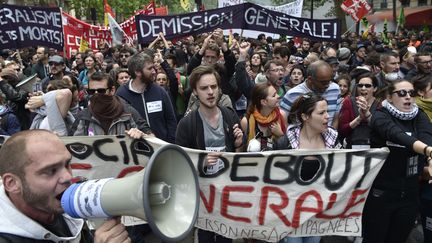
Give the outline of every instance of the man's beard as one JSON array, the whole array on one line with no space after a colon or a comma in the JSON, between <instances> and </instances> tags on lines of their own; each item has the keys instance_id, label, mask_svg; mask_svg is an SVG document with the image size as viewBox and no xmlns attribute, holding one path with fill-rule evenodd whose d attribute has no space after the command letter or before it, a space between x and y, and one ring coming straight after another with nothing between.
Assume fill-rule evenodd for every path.
<instances>
[{"instance_id":1,"label":"man's beard","mask_svg":"<svg viewBox=\"0 0 432 243\"><path fill-rule=\"evenodd\" d=\"M49 207L49 200L47 196L48 195L43 195L36 193L32 192L28 185L26 181L23 181L22 186L23 184L23 199L27 204L36 209L47 213L53 213L57 214L59 213L63 213L63 211L59 211Z\"/></svg>"},{"instance_id":2,"label":"man's beard","mask_svg":"<svg viewBox=\"0 0 432 243\"><path fill-rule=\"evenodd\" d=\"M141 76L140 81L145 84L148 85L153 82L150 78L147 78L143 76Z\"/></svg>"}]
</instances>

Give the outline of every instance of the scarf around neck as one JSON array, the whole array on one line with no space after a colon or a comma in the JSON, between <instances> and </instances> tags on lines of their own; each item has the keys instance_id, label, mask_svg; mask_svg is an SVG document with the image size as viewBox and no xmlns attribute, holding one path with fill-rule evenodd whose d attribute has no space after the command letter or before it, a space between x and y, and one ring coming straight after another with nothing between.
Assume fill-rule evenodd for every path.
<instances>
[{"instance_id":1,"label":"scarf around neck","mask_svg":"<svg viewBox=\"0 0 432 243\"><path fill-rule=\"evenodd\" d=\"M100 123L106 134L108 133L109 128L111 124L114 120L119 118L123 113L123 106L120 100L117 96L113 96L105 94L101 94L97 93L91 97L90 102L90 110L92 114Z\"/></svg>"},{"instance_id":2,"label":"scarf around neck","mask_svg":"<svg viewBox=\"0 0 432 243\"><path fill-rule=\"evenodd\" d=\"M416 103L419 108L426 113L432 123L432 99L427 99L419 97L416 98Z\"/></svg>"},{"instance_id":3,"label":"scarf around neck","mask_svg":"<svg viewBox=\"0 0 432 243\"><path fill-rule=\"evenodd\" d=\"M415 118L418 113L418 106L415 104L414 103L412 111L408 112L403 112L398 109L386 100L383 100L382 105L392 116L401 120L411 120Z\"/></svg>"},{"instance_id":4,"label":"scarf around neck","mask_svg":"<svg viewBox=\"0 0 432 243\"><path fill-rule=\"evenodd\" d=\"M256 123L264 127L266 127L270 125L275 122L279 123L284 134L286 132L286 128L284 122L283 123L283 118L278 107L273 110L268 116L263 116L255 107L253 112L250 116L248 122L249 127L248 142L256 136L255 134L256 128Z\"/></svg>"}]
</instances>

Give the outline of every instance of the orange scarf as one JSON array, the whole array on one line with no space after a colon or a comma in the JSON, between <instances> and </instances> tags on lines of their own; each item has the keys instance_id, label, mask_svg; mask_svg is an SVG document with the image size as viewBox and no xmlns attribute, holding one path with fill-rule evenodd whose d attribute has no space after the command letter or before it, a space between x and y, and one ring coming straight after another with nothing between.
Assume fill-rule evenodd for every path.
<instances>
[{"instance_id":1,"label":"orange scarf","mask_svg":"<svg viewBox=\"0 0 432 243\"><path fill-rule=\"evenodd\" d=\"M286 131L285 123L283 121L283 117L280 112L279 108L277 107L267 116L263 116L255 107L253 112L249 117L248 123L249 127L248 139L247 142L256 137L255 136L256 126L256 122L260 125L266 127L270 125L275 122L279 123L284 134ZM275 137L274 134L273 137Z\"/></svg>"}]
</instances>

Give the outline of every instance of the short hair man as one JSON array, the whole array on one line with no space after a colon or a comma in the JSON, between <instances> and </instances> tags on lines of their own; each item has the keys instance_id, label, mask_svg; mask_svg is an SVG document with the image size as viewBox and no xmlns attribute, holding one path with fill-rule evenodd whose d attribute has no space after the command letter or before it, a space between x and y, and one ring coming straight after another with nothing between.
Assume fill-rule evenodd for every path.
<instances>
[{"instance_id":1,"label":"short hair man","mask_svg":"<svg viewBox=\"0 0 432 243\"><path fill-rule=\"evenodd\" d=\"M65 63L64 58L58 55L53 55L55 56L50 56L48 60L48 64L50 68L49 75L40 81L42 85L42 88L45 92L47 89L47 87L51 80L61 80L66 73L65 71L66 67Z\"/></svg>"},{"instance_id":2,"label":"short hair man","mask_svg":"<svg viewBox=\"0 0 432 243\"><path fill-rule=\"evenodd\" d=\"M381 72L376 75L376 77L378 80L378 89L376 93L377 97L384 98L385 98L385 90L390 82L403 78L403 74L400 70L400 58L398 54L394 52L389 52L381 54L380 58L380 62Z\"/></svg>"},{"instance_id":3,"label":"short hair man","mask_svg":"<svg viewBox=\"0 0 432 243\"><path fill-rule=\"evenodd\" d=\"M77 124L77 130L73 132L75 136L80 135L87 135L91 136L96 135L122 135L126 134L135 139L141 138L145 134L151 134L147 121L141 117L137 111L130 105L125 102L120 98L114 95L116 91L113 80L109 78L109 75L98 72L91 74L87 91L90 96L91 94L89 108L84 109L77 118L74 124Z\"/></svg>"},{"instance_id":4,"label":"short hair man","mask_svg":"<svg viewBox=\"0 0 432 243\"><path fill-rule=\"evenodd\" d=\"M192 56L187 67L187 74L190 75L195 68L201 65L209 65L215 67L221 77L221 82L220 87L223 93L231 97L235 95L232 92L231 87L229 83L235 71L235 65L237 61L232 51L228 48L228 44L224 41L223 36L223 29L216 29L210 34L205 39L201 48L198 53ZM224 61L223 65L218 63L220 55L220 50L222 50Z\"/></svg>"},{"instance_id":5,"label":"short hair man","mask_svg":"<svg viewBox=\"0 0 432 243\"><path fill-rule=\"evenodd\" d=\"M432 71L432 57L430 53L426 52L419 52L414 55L414 60L416 67L416 68L409 71L405 78L410 81L414 79L420 78L423 76L430 75Z\"/></svg>"},{"instance_id":6,"label":"short hair man","mask_svg":"<svg viewBox=\"0 0 432 243\"><path fill-rule=\"evenodd\" d=\"M292 105L297 98L301 95L311 92L319 94L326 99L328 103L328 107L329 119L328 125L336 129L338 125L338 119L341 106L340 91L339 86L333 82L333 70L331 66L327 63L321 60L313 63L309 65L307 72L307 77L306 81L302 83L291 89L286 93L281 102L281 108L285 110L287 115L290 112Z\"/></svg>"},{"instance_id":7,"label":"short hair man","mask_svg":"<svg viewBox=\"0 0 432 243\"><path fill-rule=\"evenodd\" d=\"M62 194L71 184L72 177L70 163L72 157L61 140L51 132L44 130L27 130L13 135L3 144L0 150L0 174L3 182L0 186L0 214L2 219L0 223L0 241L13 242L40 242L44 241L55 242L65 241L76 242L91 242L91 236L85 226L84 220L73 218L63 213L60 201ZM94 241L99 242L109 239L113 242L130 242L125 226L113 219L106 222L96 230Z\"/></svg>"},{"instance_id":8,"label":"short hair man","mask_svg":"<svg viewBox=\"0 0 432 243\"><path fill-rule=\"evenodd\" d=\"M303 59L306 58L309 53L309 51L311 47L311 40L307 38L303 38L302 40L301 49L295 54L293 55L303 58Z\"/></svg>"},{"instance_id":9,"label":"short hair man","mask_svg":"<svg viewBox=\"0 0 432 243\"><path fill-rule=\"evenodd\" d=\"M36 51L36 55L38 56L38 63L32 67L31 75L32 73L32 75L36 73L38 78L41 79L43 79L49 75L49 68L48 61L49 51L47 47L45 47L39 46Z\"/></svg>"},{"instance_id":10,"label":"short hair man","mask_svg":"<svg viewBox=\"0 0 432 243\"><path fill-rule=\"evenodd\" d=\"M287 46L281 46L279 47L274 48L273 53L273 59L278 61L282 63L284 68L286 68L289 62L290 56L290 52Z\"/></svg>"},{"instance_id":11,"label":"short hair man","mask_svg":"<svg viewBox=\"0 0 432 243\"><path fill-rule=\"evenodd\" d=\"M118 64L123 68L128 68L128 63L131 56L134 55L134 51L133 49L126 46L124 47L122 47L119 51L119 60Z\"/></svg>"},{"instance_id":12,"label":"short hair man","mask_svg":"<svg viewBox=\"0 0 432 243\"><path fill-rule=\"evenodd\" d=\"M283 84L283 80L285 72L285 69L282 62L280 62L277 60L269 60L264 66L264 73L267 79L267 82L271 83L277 91L279 96L283 96L286 92L285 87Z\"/></svg>"},{"instance_id":13,"label":"short hair man","mask_svg":"<svg viewBox=\"0 0 432 243\"><path fill-rule=\"evenodd\" d=\"M153 58L146 54L142 53L138 53L130 58L128 68L132 79L127 83L119 87L116 94L132 105L149 124L150 127L155 136L167 142L174 143L175 139L175 133L177 125L176 117L172 103L168 93L160 86L154 83L156 76L156 72L154 66Z\"/></svg>"},{"instance_id":14,"label":"short hair man","mask_svg":"<svg viewBox=\"0 0 432 243\"><path fill-rule=\"evenodd\" d=\"M221 152L237 152L241 151L243 133L239 126L240 122L234 110L224 107L217 107L218 101L220 77L218 73L210 66L199 66L194 70L190 76L191 87L194 93L200 102L199 108L180 120L176 135L176 144L190 148L212 151L207 156L203 171L206 175L214 175L224 168L224 163L219 158ZM228 239L209 231L198 230L198 242L232 242Z\"/></svg>"}]
</instances>

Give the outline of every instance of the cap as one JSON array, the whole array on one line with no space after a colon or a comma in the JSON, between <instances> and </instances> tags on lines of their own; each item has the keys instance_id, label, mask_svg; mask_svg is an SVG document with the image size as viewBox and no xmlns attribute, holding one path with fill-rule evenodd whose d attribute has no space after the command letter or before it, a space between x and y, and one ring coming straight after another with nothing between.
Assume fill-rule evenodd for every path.
<instances>
[{"instance_id":1,"label":"cap","mask_svg":"<svg viewBox=\"0 0 432 243\"><path fill-rule=\"evenodd\" d=\"M341 61L349 59L351 55L351 51L347 48L346 47L342 47L337 50L337 57L339 61Z\"/></svg>"},{"instance_id":2,"label":"cap","mask_svg":"<svg viewBox=\"0 0 432 243\"><path fill-rule=\"evenodd\" d=\"M338 59L335 57L328 57L325 61L329 64L333 65L334 64L339 64Z\"/></svg>"},{"instance_id":3,"label":"cap","mask_svg":"<svg viewBox=\"0 0 432 243\"><path fill-rule=\"evenodd\" d=\"M366 48L366 46L365 45L360 43L360 44L357 45L356 51L357 51L362 48Z\"/></svg>"},{"instance_id":4,"label":"cap","mask_svg":"<svg viewBox=\"0 0 432 243\"><path fill-rule=\"evenodd\" d=\"M62 63L63 65L64 61L63 57L62 57L58 55L52 55L54 56L50 56L48 62L49 63L53 62L56 63Z\"/></svg>"}]
</instances>

